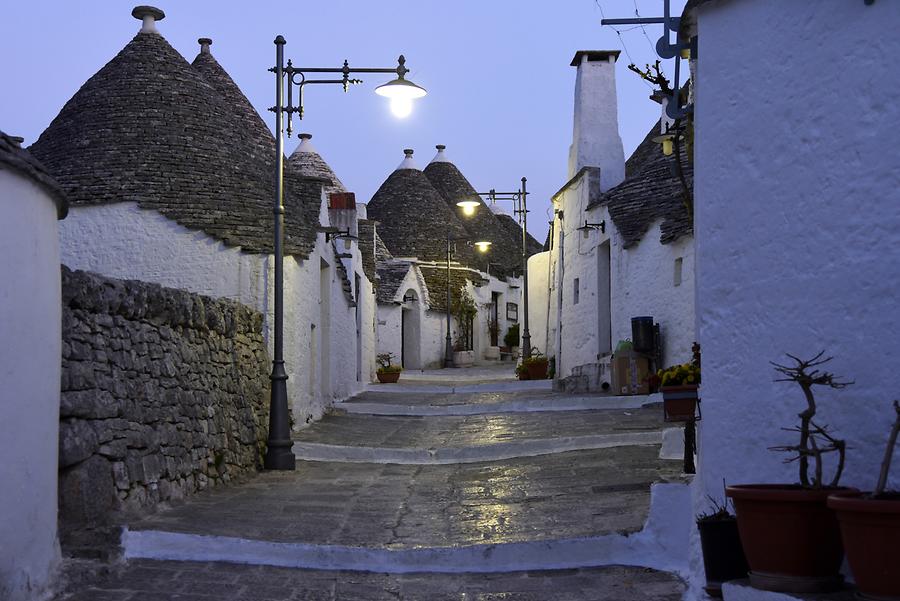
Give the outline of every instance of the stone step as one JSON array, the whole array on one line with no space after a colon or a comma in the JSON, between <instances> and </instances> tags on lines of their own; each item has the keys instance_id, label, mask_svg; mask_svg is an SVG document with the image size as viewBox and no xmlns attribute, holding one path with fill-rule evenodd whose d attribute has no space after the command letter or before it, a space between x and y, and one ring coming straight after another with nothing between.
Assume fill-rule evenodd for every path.
<instances>
[{"instance_id":1,"label":"stone step","mask_svg":"<svg viewBox=\"0 0 900 601\"><path fill-rule=\"evenodd\" d=\"M665 572L637 567L613 566L598 568L529 572L523 571L499 574L393 574L297 569L225 563L134 560L111 570L105 570L89 578L75 578L56 601L131 601L137 599L168 601L191 599L214 599L218 601L303 599L309 601L355 600L378 601L417 600L454 601L499 599L528 601L680 601L685 588L677 576ZM66 565L66 572L71 573L86 570L82 565Z\"/></svg>"},{"instance_id":2,"label":"stone step","mask_svg":"<svg viewBox=\"0 0 900 601\"><path fill-rule=\"evenodd\" d=\"M616 396L601 394L572 395L548 391L476 392L465 393L404 391L385 394L377 390L369 390L335 405L333 412L375 415L428 416L480 415L506 413L582 411L598 409L637 409L645 405L663 402L661 395Z\"/></svg>"},{"instance_id":3,"label":"stone step","mask_svg":"<svg viewBox=\"0 0 900 601\"><path fill-rule=\"evenodd\" d=\"M294 435L294 453L303 460L418 464L469 463L581 450L633 445L662 444L662 412L658 406L646 406L638 409L607 409L546 413L481 414L462 416L418 417L351 414L330 415Z\"/></svg>"},{"instance_id":4,"label":"stone step","mask_svg":"<svg viewBox=\"0 0 900 601\"><path fill-rule=\"evenodd\" d=\"M424 466L299 462L297 472L268 472L241 486L204 492L187 503L130 525L122 538L126 556L163 559L230 561L299 567L397 572L420 571L505 571L516 569L566 568L622 563L667 569L683 560L684 553L671 551L661 539L688 538L659 535L658 531L688 527L663 521L645 526L651 508L651 483L668 480L674 484L656 485L652 496L663 517L671 513L672 504L688 506L688 494L680 479L678 462L658 460L658 447L644 446L581 451L494 463Z\"/></svg>"}]
</instances>

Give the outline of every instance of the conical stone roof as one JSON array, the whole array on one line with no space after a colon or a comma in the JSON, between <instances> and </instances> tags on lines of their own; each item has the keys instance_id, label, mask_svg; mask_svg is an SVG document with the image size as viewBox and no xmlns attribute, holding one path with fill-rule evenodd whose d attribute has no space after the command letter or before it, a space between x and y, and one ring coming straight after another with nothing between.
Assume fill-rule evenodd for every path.
<instances>
[{"instance_id":1,"label":"conical stone roof","mask_svg":"<svg viewBox=\"0 0 900 601\"><path fill-rule=\"evenodd\" d=\"M331 182L325 186L325 191L330 194L347 192L346 188L329 165L320 155L311 142L312 135L307 133L299 134L300 142L288 160L289 165L302 175L310 177L322 178Z\"/></svg>"},{"instance_id":2,"label":"conical stone roof","mask_svg":"<svg viewBox=\"0 0 900 601\"><path fill-rule=\"evenodd\" d=\"M497 275L508 275L515 270L521 271L521 228L517 238L510 237L509 233L486 204L477 195L475 189L455 165L447 158L444 145L438 145L436 156L423 172L432 184L441 194L448 206L455 212L472 241L492 241L486 259L497 266L491 270ZM473 216L465 216L456 203L463 198L477 199L480 205ZM469 264L478 268L478 256L475 263Z\"/></svg>"},{"instance_id":3,"label":"conical stone roof","mask_svg":"<svg viewBox=\"0 0 900 601\"><path fill-rule=\"evenodd\" d=\"M446 240L448 229L452 238L467 238L467 233L441 195L431 184L423 172L413 165L411 150L406 150L406 159L383 183L368 203L367 212L368 217L379 222L378 233L394 257L416 257L422 260L441 261L446 260ZM463 243L456 244L455 259L464 262L472 258L472 250Z\"/></svg>"},{"instance_id":4,"label":"conical stone roof","mask_svg":"<svg viewBox=\"0 0 900 601\"><path fill-rule=\"evenodd\" d=\"M198 229L231 245L238 245L251 252L270 252L272 244L271 202L274 195L274 141L242 94L237 98L228 88L238 88L215 61L194 69L159 33L142 31L77 91L30 149L59 181L73 206L135 201L143 208L153 209L191 229ZM315 240L315 231L297 211L287 210L285 252L306 256ZM287 174L286 206L301 206L321 196L321 186Z\"/></svg>"}]
</instances>

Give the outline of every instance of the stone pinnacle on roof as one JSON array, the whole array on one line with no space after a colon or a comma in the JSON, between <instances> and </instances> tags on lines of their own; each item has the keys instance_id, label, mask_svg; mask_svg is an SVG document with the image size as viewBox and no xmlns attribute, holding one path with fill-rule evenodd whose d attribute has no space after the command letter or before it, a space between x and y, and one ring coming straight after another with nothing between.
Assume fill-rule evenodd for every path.
<instances>
[{"instance_id":1,"label":"stone pinnacle on roof","mask_svg":"<svg viewBox=\"0 0 900 601\"><path fill-rule=\"evenodd\" d=\"M311 142L312 135L308 133L299 133L300 142L288 159L287 164L303 176L329 180L331 184L325 184L325 190L328 194L347 192L346 188L329 165L321 156Z\"/></svg>"},{"instance_id":2,"label":"stone pinnacle on roof","mask_svg":"<svg viewBox=\"0 0 900 601\"><path fill-rule=\"evenodd\" d=\"M210 54L210 47L214 41L211 38L206 37L197 39L200 46L200 54Z\"/></svg>"},{"instance_id":3,"label":"stone pinnacle on roof","mask_svg":"<svg viewBox=\"0 0 900 601\"><path fill-rule=\"evenodd\" d=\"M419 169L415 162L413 158L414 150L408 148L403 150L405 157L396 170L411 169Z\"/></svg>"},{"instance_id":4,"label":"stone pinnacle on roof","mask_svg":"<svg viewBox=\"0 0 900 601\"><path fill-rule=\"evenodd\" d=\"M430 163L443 162L451 162L447 156L445 152L446 146L442 144L436 145L437 152L435 156Z\"/></svg>"},{"instance_id":5,"label":"stone pinnacle on roof","mask_svg":"<svg viewBox=\"0 0 900 601\"><path fill-rule=\"evenodd\" d=\"M165 18L165 13L160 9L152 6L142 5L134 8L132 12L132 16L137 19L142 21L142 26L139 33L158 33L155 22Z\"/></svg>"}]
</instances>

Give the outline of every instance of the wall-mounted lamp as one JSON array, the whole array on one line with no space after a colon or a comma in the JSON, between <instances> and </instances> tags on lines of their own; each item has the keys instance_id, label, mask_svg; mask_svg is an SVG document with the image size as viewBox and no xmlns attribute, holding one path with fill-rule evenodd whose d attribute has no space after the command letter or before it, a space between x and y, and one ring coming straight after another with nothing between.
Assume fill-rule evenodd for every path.
<instances>
[{"instance_id":1,"label":"wall-mounted lamp","mask_svg":"<svg viewBox=\"0 0 900 601\"><path fill-rule=\"evenodd\" d=\"M325 234L326 239L326 243L335 239L344 239L344 249L350 249L353 241L358 240L358 237L350 234L349 227L344 229L333 226L318 226L317 231Z\"/></svg>"},{"instance_id":2,"label":"wall-mounted lamp","mask_svg":"<svg viewBox=\"0 0 900 601\"><path fill-rule=\"evenodd\" d=\"M488 252L490 245L491 247L492 242L488 241L479 241L474 243L474 245L478 250L479 252L484 253Z\"/></svg>"},{"instance_id":3,"label":"wall-mounted lamp","mask_svg":"<svg viewBox=\"0 0 900 601\"><path fill-rule=\"evenodd\" d=\"M601 220L601 222L597 223L588 223L586 219L584 225L577 228L576 229L582 233L583 238L587 239L591 230L598 230L602 233L605 233L605 220Z\"/></svg>"},{"instance_id":4,"label":"wall-mounted lamp","mask_svg":"<svg viewBox=\"0 0 900 601\"><path fill-rule=\"evenodd\" d=\"M417 296L413 293L411 292L407 292L403 297L402 301L403 303L412 302L417 302L418 300Z\"/></svg>"}]
</instances>

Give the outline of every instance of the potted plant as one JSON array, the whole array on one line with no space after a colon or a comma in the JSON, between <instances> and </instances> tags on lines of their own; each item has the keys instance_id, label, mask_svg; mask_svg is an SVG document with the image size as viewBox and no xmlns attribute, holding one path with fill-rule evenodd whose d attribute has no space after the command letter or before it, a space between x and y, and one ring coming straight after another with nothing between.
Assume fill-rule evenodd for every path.
<instances>
[{"instance_id":1,"label":"potted plant","mask_svg":"<svg viewBox=\"0 0 900 601\"><path fill-rule=\"evenodd\" d=\"M376 361L379 366L376 373L377 378L380 383L396 383L399 379L402 369L400 365L393 364L392 361L395 357L393 353L388 352L386 353L381 353L376 356Z\"/></svg>"},{"instance_id":2,"label":"potted plant","mask_svg":"<svg viewBox=\"0 0 900 601\"><path fill-rule=\"evenodd\" d=\"M668 422L690 422L696 420L697 407L699 402L698 389L701 380L700 361L700 351L699 344L693 343L693 358L691 362L666 368L657 372L656 377L659 383L659 389L663 396L664 420Z\"/></svg>"},{"instance_id":3,"label":"potted plant","mask_svg":"<svg viewBox=\"0 0 900 601\"><path fill-rule=\"evenodd\" d=\"M467 350L464 340L461 338L457 338L453 344L453 362L455 367L468 367L474 365L475 354L473 350Z\"/></svg>"},{"instance_id":4,"label":"potted plant","mask_svg":"<svg viewBox=\"0 0 900 601\"><path fill-rule=\"evenodd\" d=\"M736 519L733 513L728 510L727 499L721 505L713 497L708 497L712 509L695 517L699 533L707 584L704 590L713 597L722 597L721 584L730 580L746 578L748 570L747 562L742 548Z\"/></svg>"},{"instance_id":5,"label":"potted plant","mask_svg":"<svg viewBox=\"0 0 900 601\"><path fill-rule=\"evenodd\" d=\"M519 380L528 380L529 376L528 367L524 363L520 363L515 367L515 372Z\"/></svg>"},{"instance_id":6,"label":"potted plant","mask_svg":"<svg viewBox=\"0 0 900 601\"><path fill-rule=\"evenodd\" d=\"M531 356L523 360L519 367L527 372L529 380L538 380L547 379L549 360L536 348L532 348ZM519 373L519 368L517 368L517 373Z\"/></svg>"},{"instance_id":7,"label":"potted plant","mask_svg":"<svg viewBox=\"0 0 900 601\"><path fill-rule=\"evenodd\" d=\"M751 484L727 486L726 493L734 502L742 544L750 567L750 584L759 589L801 593L830 591L840 588L842 581L839 571L843 553L837 519L826 503L828 496L835 492L848 489L837 486L844 467L846 444L833 437L826 427L813 422L817 409L813 388L819 386L840 390L852 383L841 381L831 373L817 369L830 360L822 352L807 361L788 354L793 365L772 364L783 377L775 380L797 383L806 398L806 408L799 414L800 426L785 430L799 434L799 443L770 449L788 452L792 455L786 462L797 461L800 482L796 484ZM836 452L837 458L833 477L827 481L824 473L823 456Z\"/></svg>"},{"instance_id":8,"label":"potted plant","mask_svg":"<svg viewBox=\"0 0 900 601\"><path fill-rule=\"evenodd\" d=\"M504 345L509 348L514 357L517 357L519 352L520 330L519 324L517 323L510 326L504 336Z\"/></svg>"},{"instance_id":9,"label":"potted plant","mask_svg":"<svg viewBox=\"0 0 900 601\"><path fill-rule=\"evenodd\" d=\"M886 490L891 461L900 426L900 402L894 400L895 421L890 432L882 463L879 478L874 491L867 493L852 491L830 495L828 505L836 512L848 561L860 593L867 598L885 600L900 600L900 553L897 546L900 541L900 491L890 491Z\"/></svg>"}]
</instances>

